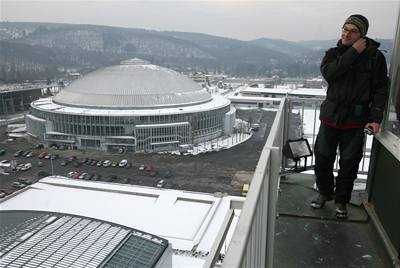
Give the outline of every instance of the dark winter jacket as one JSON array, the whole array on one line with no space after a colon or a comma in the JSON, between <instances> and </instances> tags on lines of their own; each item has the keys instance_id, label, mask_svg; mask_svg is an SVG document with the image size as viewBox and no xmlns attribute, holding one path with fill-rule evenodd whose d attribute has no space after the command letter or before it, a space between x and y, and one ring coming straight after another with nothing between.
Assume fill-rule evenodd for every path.
<instances>
[{"instance_id":1,"label":"dark winter jacket","mask_svg":"<svg viewBox=\"0 0 400 268\"><path fill-rule=\"evenodd\" d=\"M360 54L351 46L345 46L339 41L336 47L329 49L326 53L322 61L320 69L323 76L328 83L328 87L326 100L321 104L320 115L320 120L332 126L343 127L362 127L369 122L381 123L388 93L388 86L387 67L384 55L378 49L379 43L371 39L367 38L366 49Z\"/></svg>"}]
</instances>

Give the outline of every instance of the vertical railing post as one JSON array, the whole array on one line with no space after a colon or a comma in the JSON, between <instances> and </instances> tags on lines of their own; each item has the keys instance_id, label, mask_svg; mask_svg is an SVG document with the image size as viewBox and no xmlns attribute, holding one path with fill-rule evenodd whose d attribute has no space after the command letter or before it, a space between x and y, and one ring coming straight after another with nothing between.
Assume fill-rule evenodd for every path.
<instances>
[{"instance_id":1,"label":"vertical railing post","mask_svg":"<svg viewBox=\"0 0 400 268\"><path fill-rule=\"evenodd\" d=\"M266 267L271 268L273 267L274 246L275 230L275 226L277 211L276 209L278 196L278 179L280 170L281 156L281 147L272 147L271 150L270 173L269 179L268 183L269 183L268 207L267 230L267 258Z\"/></svg>"}]
</instances>

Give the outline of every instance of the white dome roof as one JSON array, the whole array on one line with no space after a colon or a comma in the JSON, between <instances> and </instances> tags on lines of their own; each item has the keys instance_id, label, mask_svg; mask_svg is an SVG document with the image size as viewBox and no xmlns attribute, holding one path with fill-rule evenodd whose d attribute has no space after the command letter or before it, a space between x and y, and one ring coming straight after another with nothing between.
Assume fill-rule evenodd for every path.
<instances>
[{"instance_id":1,"label":"white dome roof","mask_svg":"<svg viewBox=\"0 0 400 268\"><path fill-rule=\"evenodd\" d=\"M189 78L172 70L158 66L149 64L143 61L136 59L121 62L121 64L100 69L86 75L81 78L76 80L54 97L53 101L58 104L69 106L118 109L168 107L184 106L202 103L210 101L212 98L210 94Z\"/></svg>"}]
</instances>

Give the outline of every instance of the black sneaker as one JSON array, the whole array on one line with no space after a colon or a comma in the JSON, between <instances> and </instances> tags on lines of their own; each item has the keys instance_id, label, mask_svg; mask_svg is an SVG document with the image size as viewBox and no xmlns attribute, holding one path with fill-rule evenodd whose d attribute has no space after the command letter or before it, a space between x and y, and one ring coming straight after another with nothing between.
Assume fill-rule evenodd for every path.
<instances>
[{"instance_id":1,"label":"black sneaker","mask_svg":"<svg viewBox=\"0 0 400 268\"><path fill-rule=\"evenodd\" d=\"M348 217L347 208L346 203L336 203L336 210L335 208L336 214L336 218L339 219L347 219Z\"/></svg>"},{"instance_id":2,"label":"black sneaker","mask_svg":"<svg viewBox=\"0 0 400 268\"><path fill-rule=\"evenodd\" d=\"M328 196L326 196L319 194L313 201L312 199L311 207L316 209L320 209L324 207L325 203L332 200L332 197Z\"/></svg>"}]
</instances>

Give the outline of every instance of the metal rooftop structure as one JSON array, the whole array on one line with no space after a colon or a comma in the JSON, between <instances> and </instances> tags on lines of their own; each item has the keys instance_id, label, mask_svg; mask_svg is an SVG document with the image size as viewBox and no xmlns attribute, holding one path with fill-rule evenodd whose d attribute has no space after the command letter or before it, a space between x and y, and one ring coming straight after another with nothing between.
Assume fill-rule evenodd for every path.
<instances>
[{"instance_id":1,"label":"metal rooftop structure","mask_svg":"<svg viewBox=\"0 0 400 268\"><path fill-rule=\"evenodd\" d=\"M98 220L78 216L56 213L29 211L1 211L0 215L1 219L0 224L0 267L156 267L168 247L168 241L162 238L130 228Z\"/></svg>"},{"instance_id":2,"label":"metal rooftop structure","mask_svg":"<svg viewBox=\"0 0 400 268\"><path fill-rule=\"evenodd\" d=\"M171 107L193 105L208 102L212 100L212 96L191 79L170 69L165 68L138 60L132 60L130 61L124 61L119 65L111 66L94 71L71 83L54 98L54 102L61 105L77 107L84 107L108 109L146 108L163 107Z\"/></svg>"}]
</instances>

